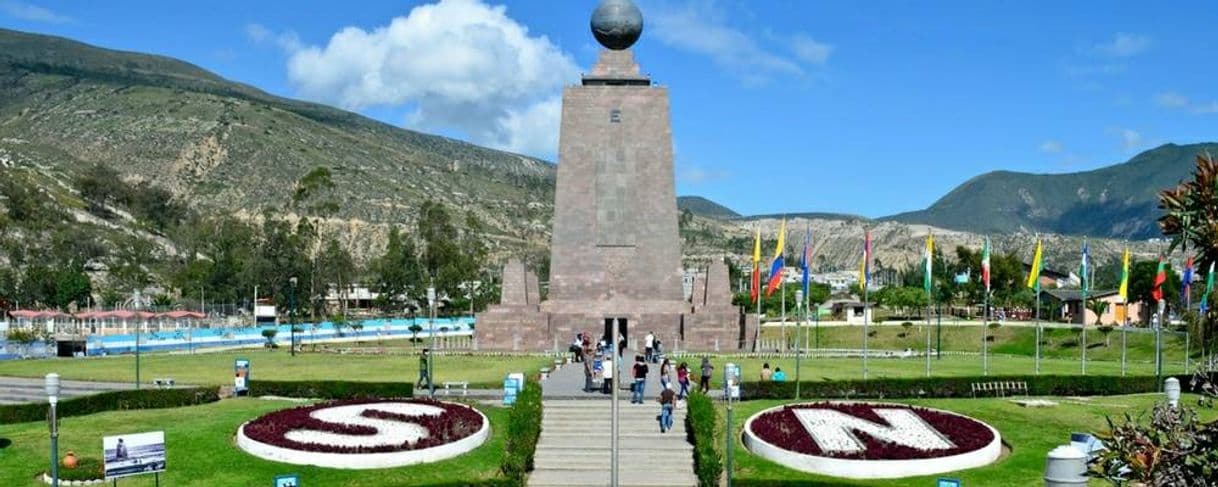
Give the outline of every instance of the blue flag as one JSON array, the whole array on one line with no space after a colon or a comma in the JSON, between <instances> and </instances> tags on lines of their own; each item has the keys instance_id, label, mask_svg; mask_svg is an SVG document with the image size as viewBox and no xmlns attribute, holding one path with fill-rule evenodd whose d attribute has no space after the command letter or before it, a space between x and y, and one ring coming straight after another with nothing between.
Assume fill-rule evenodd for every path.
<instances>
[{"instance_id":1,"label":"blue flag","mask_svg":"<svg viewBox=\"0 0 1218 487\"><path fill-rule=\"evenodd\" d=\"M800 265L802 272L802 288L805 299L809 298L809 270L811 254L810 241L810 228L806 230L801 257Z\"/></svg>"}]
</instances>

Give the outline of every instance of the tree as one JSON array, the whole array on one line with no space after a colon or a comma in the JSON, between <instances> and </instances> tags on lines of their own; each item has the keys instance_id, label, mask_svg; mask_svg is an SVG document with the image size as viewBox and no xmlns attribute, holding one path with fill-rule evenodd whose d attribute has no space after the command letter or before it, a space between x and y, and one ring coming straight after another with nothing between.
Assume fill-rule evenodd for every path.
<instances>
[{"instance_id":1,"label":"tree","mask_svg":"<svg viewBox=\"0 0 1218 487\"><path fill-rule=\"evenodd\" d=\"M1197 253L1200 269L1208 268L1211 262L1218 262L1218 163L1211 154L1206 153L1196 156L1196 169L1191 180L1180 183L1177 187L1161 191L1159 195L1159 207L1165 212L1158 222L1164 234L1172 239L1169 252L1179 247L1192 248Z\"/></svg>"},{"instance_id":2,"label":"tree","mask_svg":"<svg viewBox=\"0 0 1218 487\"><path fill-rule=\"evenodd\" d=\"M277 328L266 328L261 331L261 335L266 339L266 348L273 348L275 345L274 339L277 334Z\"/></svg>"},{"instance_id":3,"label":"tree","mask_svg":"<svg viewBox=\"0 0 1218 487\"><path fill-rule=\"evenodd\" d=\"M76 178L75 185L88 204L89 211L100 216L109 216L108 205L123 200L127 197L127 185L122 181L119 173L105 164L98 163L87 168L83 174Z\"/></svg>"},{"instance_id":4,"label":"tree","mask_svg":"<svg viewBox=\"0 0 1218 487\"><path fill-rule=\"evenodd\" d=\"M1087 305L1087 309L1093 312L1096 316L1096 325L1102 325L1102 315L1107 311L1109 303L1106 301L1098 299L1092 299Z\"/></svg>"},{"instance_id":5,"label":"tree","mask_svg":"<svg viewBox=\"0 0 1218 487\"><path fill-rule=\"evenodd\" d=\"M422 281L419 263L413 242L408 239L403 239L398 229L394 227L389 231L385 254L372 264L372 272L375 277L378 291L377 306L387 313L404 308L404 298L416 294Z\"/></svg>"},{"instance_id":6,"label":"tree","mask_svg":"<svg viewBox=\"0 0 1218 487\"><path fill-rule=\"evenodd\" d=\"M1131 301L1144 303L1152 306L1156 304L1152 294L1155 277L1157 273L1158 261L1138 261L1131 263L1129 291ZM1180 278L1178 274L1172 270L1170 263L1165 265L1166 281L1163 287L1164 300L1170 305L1179 302Z\"/></svg>"},{"instance_id":7,"label":"tree","mask_svg":"<svg viewBox=\"0 0 1218 487\"><path fill-rule=\"evenodd\" d=\"M319 263L319 273L326 282L335 289L341 303L339 312L345 322L346 314L347 298L355 273L355 265L351 256L335 239L331 238L326 241L321 253L318 257Z\"/></svg>"}]
</instances>

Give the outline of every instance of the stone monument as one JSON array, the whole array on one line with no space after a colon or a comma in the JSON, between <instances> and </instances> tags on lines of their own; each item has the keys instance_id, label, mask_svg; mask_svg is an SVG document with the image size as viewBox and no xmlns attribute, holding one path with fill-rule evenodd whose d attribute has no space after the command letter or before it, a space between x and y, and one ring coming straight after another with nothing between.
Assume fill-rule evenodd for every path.
<instances>
[{"instance_id":1,"label":"stone monument","mask_svg":"<svg viewBox=\"0 0 1218 487\"><path fill-rule=\"evenodd\" d=\"M629 0L604 0L592 14L591 29L604 48L591 72L582 76L582 84L565 88L563 98L555 208L553 222L548 300L536 304L520 297L527 283L519 278L526 273L519 261L510 261L504 269L503 301L477 317L478 342L481 348L529 351L565 349L578 331L608 334L614 320L621 322L629 341L653 331L670 349L735 350L751 347L756 328L731 303L726 265L719 263L710 266L694 297L688 301L683 297L680 242L674 182L671 127L668 89L654 84L640 70L629 48L640 36L644 25L640 10Z\"/></svg>"}]
</instances>

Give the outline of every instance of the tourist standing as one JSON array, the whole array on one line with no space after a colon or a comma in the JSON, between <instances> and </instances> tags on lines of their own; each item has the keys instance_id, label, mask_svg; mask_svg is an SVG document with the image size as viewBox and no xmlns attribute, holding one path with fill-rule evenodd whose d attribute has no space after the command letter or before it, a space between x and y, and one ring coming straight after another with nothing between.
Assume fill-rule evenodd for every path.
<instances>
[{"instance_id":1,"label":"tourist standing","mask_svg":"<svg viewBox=\"0 0 1218 487\"><path fill-rule=\"evenodd\" d=\"M661 388L667 388L671 383L672 379L671 375L672 371L672 366L668 359L664 358L660 366L660 380Z\"/></svg>"},{"instance_id":2,"label":"tourist standing","mask_svg":"<svg viewBox=\"0 0 1218 487\"><path fill-rule=\"evenodd\" d=\"M681 362L677 369L677 380L680 387L680 391L678 395L679 399L684 400L689 392L689 386L690 382L689 377L689 368L687 362Z\"/></svg>"},{"instance_id":3,"label":"tourist standing","mask_svg":"<svg viewBox=\"0 0 1218 487\"><path fill-rule=\"evenodd\" d=\"M582 350L584 346L583 332L577 333L569 349L573 356L572 360L577 363L582 361L583 357Z\"/></svg>"},{"instance_id":4,"label":"tourist standing","mask_svg":"<svg viewBox=\"0 0 1218 487\"><path fill-rule=\"evenodd\" d=\"M429 372L430 353L428 348L424 348L420 353L419 366L419 377L416 385L416 389L420 389L426 387L430 388L432 381Z\"/></svg>"},{"instance_id":5,"label":"tourist standing","mask_svg":"<svg viewBox=\"0 0 1218 487\"><path fill-rule=\"evenodd\" d=\"M616 372L616 369L612 354L607 354L602 361L602 393L607 394L611 394L613 385L612 382Z\"/></svg>"},{"instance_id":6,"label":"tourist standing","mask_svg":"<svg viewBox=\"0 0 1218 487\"><path fill-rule=\"evenodd\" d=\"M580 350L581 362L582 360L585 376L585 383L584 392L593 392L593 354L590 346L590 342L585 338L581 345Z\"/></svg>"},{"instance_id":7,"label":"tourist standing","mask_svg":"<svg viewBox=\"0 0 1218 487\"><path fill-rule=\"evenodd\" d=\"M672 389L672 385L670 383L662 389L658 400L661 406L661 412L659 420L661 433L665 433L672 428L673 424L672 414L675 403L675 395Z\"/></svg>"},{"instance_id":8,"label":"tourist standing","mask_svg":"<svg viewBox=\"0 0 1218 487\"><path fill-rule=\"evenodd\" d=\"M650 363L654 363L654 347L655 337L653 332L649 332L644 338L645 354L645 361Z\"/></svg>"},{"instance_id":9,"label":"tourist standing","mask_svg":"<svg viewBox=\"0 0 1218 487\"><path fill-rule=\"evenodd\" d=\"M634 380L632 388L632 403L637 404L643 404L643 400L647 375L649 370L643 356L636 354L636 361L633 367L633 376Z\"/></svg>"},{"instance_id":10,"label":"tourist standing","mask_svg":"<svg viewBox=\"0 0 1218 487\"><path fill-rule=\"evenodd\" d=\"M766 381L770 381L772 377L772 371L768 362L764 363L760 373L761 381L765 382Z\"/></svg>"},{"instance_id":11,"label":"tourist standing","mask_svg":"<svg viewBox=\"0 0 1218 487\"><path fill-rule=\"evenodd\" d=\"M708 393L710 388L710 382L714 367L711 364L708 357L703 357L700 368L701 368L700 390L704 393Z\"/></svg>"}]
</instances>

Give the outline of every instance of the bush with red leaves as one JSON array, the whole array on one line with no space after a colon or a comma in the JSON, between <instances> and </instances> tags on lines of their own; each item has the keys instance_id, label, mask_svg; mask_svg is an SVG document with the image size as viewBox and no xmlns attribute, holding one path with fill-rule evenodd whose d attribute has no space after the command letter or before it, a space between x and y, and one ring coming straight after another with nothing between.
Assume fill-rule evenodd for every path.
<instances>
[{"instance_id":1,"label":"bush with red leaves","mask_svg":"<svg viewBox=\"0 0 1218 487\"><path fill-rule=\"evenodd\" d=\"M414 423L427 430L429 435L414 442L370 447L354 447L293 441L284 437L288 432L299 430L314 430L355 436L376 434L377 430L369 426L332 423L319 420L310 415L314 411L331 407L388 402L384 400L349 400L328 402L270 413L246 424L243 429L246 436L259 442L290 449L313 452L352 454L377 453L417 450L443 445L468 437L481 430L484 420L482 415L470 407L421 398L419 399L395 400L391 402L407 402L444 409L444 413L437 416L429 415L407 415L375 410L366 410L360 415L365 417Z\"/></svg>"},{"instance_id":2,"label":"bush with red leaves","mask_svg":"<svg viewBox=\"0 0 1218 487\"><path fill-rule=\"evenodd\" d=\"M990 444L994 439L994 433L982 423L959 415L902 405L856 403L833 403L824 402L789 406L765 413L752 422L752 432L762 440L788 450L815 456L852 459L879 460L901 460L945 457L974 451ZM889 424L874 412L873 408L891 409L896 408L910 410L957 447L949 449L924 450L886 442L860 431L851 431L867 447L862 453L824 452L796 416L793 409L827 409L837 411L878 424L885 425Z\"/></svg>"}]
</instances>

